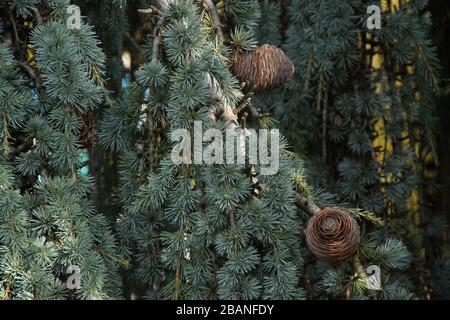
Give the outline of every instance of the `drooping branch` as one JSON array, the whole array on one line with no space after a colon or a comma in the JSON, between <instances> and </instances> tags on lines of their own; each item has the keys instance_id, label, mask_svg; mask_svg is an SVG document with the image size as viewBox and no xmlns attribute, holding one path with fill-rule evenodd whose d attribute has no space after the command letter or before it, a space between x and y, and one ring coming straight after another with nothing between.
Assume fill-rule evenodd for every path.
<instances>
[{"instance_id":1,"label":"drooping branch","mask_svg":"<svg viewBox=\"0 0 450 320\"><path fill-rule=\"evenodd\" d=\"M13 30L15 39L15 43L18 54L19 54L22 56L20 48L20 39L19 37L17 28L14 16L12 12L10 12L9 15L10 20Z\"/></svg>"}]
</instances>

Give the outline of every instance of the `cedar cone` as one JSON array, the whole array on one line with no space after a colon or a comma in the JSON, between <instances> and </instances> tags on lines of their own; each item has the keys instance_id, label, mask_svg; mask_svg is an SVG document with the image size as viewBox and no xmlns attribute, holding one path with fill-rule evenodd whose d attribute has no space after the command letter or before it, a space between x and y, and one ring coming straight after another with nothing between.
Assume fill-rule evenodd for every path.
<instances>
[{"instance_id":1,"label":"cedar cone","mask_svg":"<svg viewBox=\"0 0 450 320\"><path fill-rule=\"evenodd\" d=\"M307 245L316 258L330 262L336 262L348 260L357 252L360 239L360 229L355 219L346 211L340 208L325 208L310 218L305 232Z\"/></svg>"},{"instance_id":2,"label":"cedar cone","mask_svg":"<svg viewBox=\"0 0 450 320\"><path fill-rule=\"evenodd\" d=\"M244 90L261 91L275 88L280 86L287 82L294 73L295 69L293 64L282 50L272 45L266 44L261 46L254 51L245 53L239 56L233 64L231 68L233 73L241 82L245 82Z\"/></svg>"}]
</instances>

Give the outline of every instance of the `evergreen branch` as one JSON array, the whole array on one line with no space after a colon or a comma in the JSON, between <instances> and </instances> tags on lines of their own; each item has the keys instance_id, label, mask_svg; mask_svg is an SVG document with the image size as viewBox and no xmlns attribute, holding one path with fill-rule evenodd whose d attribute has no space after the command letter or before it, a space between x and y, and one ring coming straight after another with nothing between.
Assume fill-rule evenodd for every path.
<instances>
[{"instance_id":1,"label":"evergreen branch","mask_svg":"<svg viewBox=\"0 0 450 320\"><path fill-rule=\"evenodd\" d=\"M384 225L384 221L380 218L376 216L373 212L367 211L360 209L356 208L358 209L350 209L350 210L355 216L364 218L365 219L369 221L378 226L382 226Z\"/></svg>"},{"instance_id":2,"label":"evergreen branch","mask_svg":"<svg viewBox=\"0 0 450 320\"><path fill-rule=\"evenodd\" d=\"M358 256L356 254L353 259L353 266L358 276L363 280L365 284L369 283L369 279L364 269ZM371 295L374 296L374 292L372 290L368 290ZM367 288L367 286L366 284L366 288Z\"/></svg>"},{"instance_id":3,"label":"evergreen branch","mask_svg":"<svg viewBox=\"0 0 450 320\"><path fill-rule=\"evenodd\" d=\"M101 84L102 88L104 87L104 81L100 75L97 67L96 64L92 64L92 66L91 66L94 77L95 82L98 82L96 83Z\"/></svg>"},{"instance_id":4,"label":"evergreen branch","mask_svg":"<svg viewBox=\"0 0 450 320\"><path fill-rule=\"evenodd\" d=\"M441 96L441 90L439 86L439 77L436 72L432 65L432 62L429 61L429 57L428 56L425 52L423 45L422 45L417 41L412 32L408 29L406 29L407 32L410 36L412 42L412 46L418 51L418 59L422 58L425 63L429 73L430 73L432 85L434 91L437 96Z\"/></svg>"},{"instance_id":5,"label":"evergreen branch","mask_svg":"<svg viewBox=\"0 0 450 320\"><path fill-rule=\"evenodd\" d=\"M116 262L122 266L123 267L127 269L131 267L131 265L129 261L115 256L109 253L99 246L95 246L94 249L100 253L105 257L111 260Z\"/></svg>"},{"instance_id":6,"label":"evergreen branch","mask_svg":"<svg viewBox=\"0 0 450 320\"><path fill-rule=\"evenodd\" d=\"M224 35L223 33L219 15L218 15L216 7L212 0L202 0L202 2L207 11L210 13L212 20L213 25L218 37L219 44L222 45L224 42Z\"/></svg>"}]
</instances>

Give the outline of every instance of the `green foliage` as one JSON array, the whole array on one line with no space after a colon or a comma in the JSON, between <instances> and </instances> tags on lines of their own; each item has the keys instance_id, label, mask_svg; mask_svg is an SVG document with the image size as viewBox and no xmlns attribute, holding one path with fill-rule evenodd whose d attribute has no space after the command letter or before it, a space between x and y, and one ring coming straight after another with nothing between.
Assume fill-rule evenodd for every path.
<instances>
[{"instance_id":1,"label":"green foliage","mask_svg":"<svg viewBox=\"0 0 450 320\"><path fill-rule=\"evenodd\" d=\"M118 269L128 263L119 256L111 227L105 217L95 211L94 203L89 199L94 190L91 178L78 175L79 169L84 165L81 161L83 150L81 135L84 127L83 118L89 111L99 107L104 98L103 78L105 57L92 29L83 22L81 30L68 30L62 16L58 17L58 11L54 11L55 16L44 24L34 27L30 34L30 43L34 53L35 71L24 61L19 65L30 74L30 69L38 75L30 86L24 81L13 52L4 44L0 44L0 108L3 121L0 127L2 142L0 168L1 193L0 232L0 294L6 299L108 299L121 297L122 284ZM70 290L66 283L70 275L67 271L69 266L78 266L80 270L81 288ZM14 6L18 15L27 16L28 11L34 11L37 2L14 1ZM59 2L50 1L46 3L56 8Z\"/></svg>"},{"instance_id":2,"label":"green foliage","mask_svg":"<svg viewBox=\"0 0 450 320\"><path fill-rule=\"evenodd\" d=\"M136 287L138 281L145 289L141 292L148 297L199 299L215 298L228 299L254 299L258 298L289 299L304 297L304 290L298 285L302 262L298 240L299 223L290 192L291 186L284 181L291 179L293 161L287 156L279 174L272 179L257 178L265 181L269 189L256 198L251 195L253 184L242 165L189 166L172 164L168 152L172 146L154 145L158 139L152 141L150 151L147 144L139 142L140 132L135 126L142 126L142 132L151 132L159 128L160 141L167 139L172 128L193 128L193 120L202 120L207 127L210 122L206 109L211 100L211 89L219 91L222 98L221 103L235 103L240 97L236 81L226 67L227 59L214 48L204 27L196 5L185 1L170 4L164 13L167 19L162 43L165 56L143 64L137 73L138 82L149 90L144 103L125 97L121 104L124 111L135 116L127 120L112 108L102 124L101 135L104 145L115 146L119 135L111 135L111 129L115 127L132 134L123 136L129 141L125 153L120 156L121 165L120 178L126 187L119 192L124 211L118 222L122 245L130 249L130 257L135 263L129 277ZM237 26L232 36L235 42L243 50L253 48L253 34ZM161 87L169 88L163 99L159 98ZM239 11L234 11L233 20L237 21ZM133 84L130 94L138 90ZM148 168L155 168L150 174Z\"/></svg>"},{"instance_id":3,"label":"green foliage","mask_svg":"<svg viewBox=\"0 0 450 320\"><path fill-rule=\"evenodd\" d=\"M224 3L225 18L231 25L235 26L239 26L243 28L251 29L257 26L261 14L260 10L260 6L257 0L231 0Z\"/></svg>"},{"instance_id":4,"label":"green foliage","mask_svg":"<svg viewBox=\"0 0 450 320\"><path fill-rule=\"evenodd\" d=\"M14 0L0 5L0 35L5 41L0 47L0 296L9 299L360 299L413 299L422 295L416 284L416 262L432 267L431 282L437 297L449 296L449 261L440 249L424 253L418 249L445 239L446 223L442 215L431 216L422 235L411 237L417 227L409 221L411 193L423 187L426 167L421 157L434 152L435 113L430 106L439 90L439 70L435 50L429 39L431 22L423 0L408 1L398 11L383 14L383 29L370 32L362 31L368 1L344 1L334 0L273 2L252 0L215 1L224 39L219 41L217 20L200 2L188 0L127 2L122 0L74 1L95 27L82 22L81 29L69 30L66 25L68 0ZM247 124L244 97L264 112L274 113L274 117L261 117L260 128L281 127L280 166L276 175L262 175L260 165L240 164L174 164L171 158L173 131L184 128L193 135L195 121L202 121L202 129L213 128L223 133L231 125L222 110L235 111L239 126L257 125L251 121ZM362 239L355 259L334 264L319 261L308 251L303 235L310 215L296 206L296 193L322 207L341 206L347 208L360 224ZM296 74L284 87L252 97L241 92L241 85L228 69L237 55L256 49L258 42L281 46L296 66ZM371 265L380 266L382 291L369 290L365 268ZM69 265L80 267L81 287L73 290L67 286ZM382 50L386 64L376 69L365 58L374 54L371 50ZM97 211L104 183L109 183L107 209L114 213ZM132 54L131 70L123 70L122 53ZM159 8L150 14L133 12L153 5ZM11 20L21 24L17 36ZM94 176L80 174L87 166ZM304 160L293 152L301 152L309 160ZM373 141L385 141L384 149Z\"/></svg>"},{"instance_id":5,"label":"green foliage","mask_svg":"<svg viewBox=\"0 0 450 320\"><path fill-rule=\"evenodd\" d=\"M363 217L377 224L387 231L381 234L379 228L368 248L362 243L359 251L382 268L382 274L406 269L414 258L411 275L419 283L419 274L424 277L423 268L431 269L430 261L449 251L435 249L436 241L444 242L441 236L447 232L446 226L426 199L434 196L432 190L423 186L435 185L436 181L430 177L431 159L436 159L435 138L436 122L435 101L440 92L440 67L435 48L432 44L430 30L432 23L430 14L423 11L427 1L405 1L395 10L383 12L381 30L366 29L367 7L372 1L308 1L292 0L280 8L289 14L281 19L286 23L272 22L278 12L275 4L265 5L263 11L275 11L274 17L268 17L260 24L259 39L261 43L283 39L281 45L294 64L296 71L293 77L282 90L259 94L254 101L264 111L273 111L280 123L284 133L295 149L308 159L307 164L312 182L337 195L337 201L360 208ZM393 283L393 277L389 277L390 287L383 298L411 298L415 289L419 295L425 295L420 287L404 289ZM420 215L421 224L414 220L413 215ZM377 226L368 226L370 231ZM331 279L338 277L333 273Z\"/></svg>"},{"instance_id":6,"label":"green foliage","mask_svg":"<svg viewBox=\"0 0 450 320\"><path fill-rule=\"evenodd\" d=\"M256 31L257 34L256 37L261 44L265 44L267 43L276 46L281 46L281 36L280 32L276 32L280 29L281 15L281 8L280 4L273 2L268 1L261 5L261 22L259 26Z\"/></svg>"}]
</instances>

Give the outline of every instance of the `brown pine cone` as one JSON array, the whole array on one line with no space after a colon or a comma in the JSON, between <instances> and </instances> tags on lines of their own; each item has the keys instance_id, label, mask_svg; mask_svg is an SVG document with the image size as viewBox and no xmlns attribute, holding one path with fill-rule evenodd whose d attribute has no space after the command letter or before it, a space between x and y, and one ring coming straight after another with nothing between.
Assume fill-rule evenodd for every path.
<instances>
[{"instance_id":1,"label":"brown pine cone","mask_svg":"<svg viewBox=\"0 0 450 320\"><path fill-rule=\"evenodd\" d=\"M294 65L282 50L272 45L264 44L254 51L245 53L239 56L233 64L231 69L233 73L241 82L245 82L244 90L246 91L251 90L255 92L276 88L287 82L292 76L295 70Z\"/></svg>"},{"instance_id":2,"label":"brown pine cone","mask_svg":"<svg viewBox=\"0 0 450 320\"><path fill-rule=\"evenodd\" d=\"M360 239L360 229L356 221L346 210L339 208L325 208L310 218L305 232L307 245L310 250L318 259L330 262L336 262L348 260L357 252Z\"/></svg>"}]
</instances>

